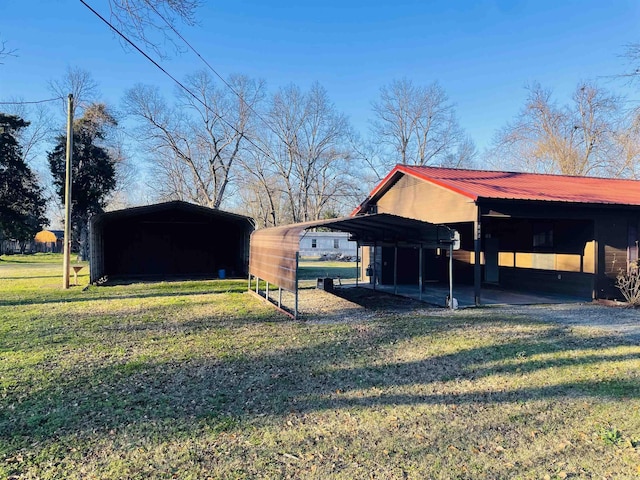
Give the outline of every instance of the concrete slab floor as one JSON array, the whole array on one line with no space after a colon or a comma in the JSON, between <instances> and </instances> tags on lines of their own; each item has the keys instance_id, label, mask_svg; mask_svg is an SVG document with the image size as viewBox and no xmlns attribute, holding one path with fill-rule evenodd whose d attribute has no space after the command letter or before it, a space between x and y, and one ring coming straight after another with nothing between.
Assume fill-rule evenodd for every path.
<instances>
[{"instance_id":1,"label":"concrete slab floor","mask_svg":"<svg viewBox=\"0 0 640 480\"><path fill-rule=\"evenodd\" d=\"M547 293L527 292L484 287L481 291L481 305L521 305L578 303L591 302L590 298ZM429 283L424 286L421 297L417 285L398 285L396 289L393 285L376 285L375 289L380 291L423 301L435 305L446 307L446 298L449 293L448 285L436 283ZM473 286L465 285L453 285L453 297L458 300L459 308L475 306ZM373 285L368 283L359 283L360 287L373 289Z\"/></svg>"}]
</instances>

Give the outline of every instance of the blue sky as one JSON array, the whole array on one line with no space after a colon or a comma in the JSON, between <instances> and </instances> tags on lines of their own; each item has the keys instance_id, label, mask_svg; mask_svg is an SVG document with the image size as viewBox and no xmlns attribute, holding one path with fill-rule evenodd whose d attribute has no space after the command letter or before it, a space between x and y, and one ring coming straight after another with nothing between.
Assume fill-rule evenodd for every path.
<instances>
[{"instance_id":1,"label":"blue sky","mask_svg":"<svg viewBox=\"0 0 640 480\"><path fill-rule=\"evenodd\" d=\"M481 149L488 145L494 132L515 116L526 99L526 85L536 81L554 90L562 102L580 80L597 79L606 87L623 93L621 82L609 78L625 71L624 45L640 41L640 2L612 0L554 1L541 0L533 2L498 0L470 1L455 0L395 1L330 0L316 1L253 0L208 1L198 12L199 25L182 28L182 33L223 76L238 72L266 80L270 91L292 82L306 89L316 80L325 87L338 109L349 116L357 130L366 135L371 103L376 97L381 86L404 76L421 85L439 81L457 107L460 122ZM173 88L165 76L134 51L125 51L112 33L77 0L1 0L0 37L19 54L0 65L0 100L17 97L32 101L50 97L47 81L61 77L68 66L89 70L98 83L104 100L117 106L125 90L138 82L158 85L170 94ZM162 63L178 79L205 67L193 55L186 53ZM88 0L97 11L108 14L108 0Z\"/></svg>"}]
</instances>

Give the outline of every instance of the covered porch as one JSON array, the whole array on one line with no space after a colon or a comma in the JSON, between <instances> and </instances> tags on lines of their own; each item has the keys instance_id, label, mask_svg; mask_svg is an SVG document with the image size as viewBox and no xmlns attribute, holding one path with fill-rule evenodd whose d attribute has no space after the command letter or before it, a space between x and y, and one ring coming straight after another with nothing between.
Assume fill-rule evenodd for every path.
<instances>
[{"instance_id":1,"label":"covered porch","mask_svg":"<svg viewBox=\"0 0 640 480\"><path fill-rule=\"evenodd\" d=\"M590 302L590 298L564 294L546 293L539 293L505 289L496 287L483 287L482 292L483 305L521 305L579 303ZM427 283L421 293L416 285L375 285L368 283L360 283L358 286L420 301L436 306L446 307L446 299L449 294L449 287L441 283ZM460 308L476 306L474 289L473 285L456 285L454 287L454 295ZM356 287L356 283L344 284L342 288Z\"/></svg>"}]
</instances>

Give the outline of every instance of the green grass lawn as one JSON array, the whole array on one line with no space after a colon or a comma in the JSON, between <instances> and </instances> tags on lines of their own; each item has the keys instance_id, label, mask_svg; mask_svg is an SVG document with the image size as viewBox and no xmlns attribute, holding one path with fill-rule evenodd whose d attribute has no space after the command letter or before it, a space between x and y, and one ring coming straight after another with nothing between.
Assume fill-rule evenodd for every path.
<instances>
[{"instance_id":1,"label":"green grass lawn","mask_svg":"<svg viewBox=\"0 0 640 480\"><path fill-rule=\"evenodd\" d=\"M335 261L324 261L308 258L302 258L299 262L299 278L302 280L314 280L320 277L328 277L346 279L352 280L356 278L357 271L355 262Z\"/></svg>"},{"instance_id":2,"label":"green grass lawn","mask_svg":"<svg viewBox=\"0 0 640 480\"><path fill-rule=\"evenodd\" d=\"M374 320L333 323L293 322L245 291L246 281L226 280L137 284L87 288L88 269L81 271L79 285L62 291L60 256L1 257L0 264L0 478L80 479L331 478L423 479L428 478L639 478L640 470L640 347L596 331L541 323L534 318L478 315L472 310L429 316L392 315Z\"/></svg>"}]
</instances>

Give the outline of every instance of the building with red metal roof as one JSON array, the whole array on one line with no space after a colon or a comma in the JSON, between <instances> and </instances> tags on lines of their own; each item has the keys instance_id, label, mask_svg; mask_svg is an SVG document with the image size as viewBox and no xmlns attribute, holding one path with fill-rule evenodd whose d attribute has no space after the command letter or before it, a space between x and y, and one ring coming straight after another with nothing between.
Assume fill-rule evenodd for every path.
<instances>
[{"instance_id":1,"label":"building with red metal roof","mask_svg":"<svg viewBox=\"0 0 640 480\"><path fill-rule=\"evenodd\" d=\"M474 285L478 304L483 288L510 288L575 295L586 299L619 298L621 294L615 286L616 276L638 260L638 232L640 228L640 181L634 180L475 170L398 165L375 187L367 198L352 214L387 213L448 226L460 231L462 247L454 253L456 282ZM418 270L422 281L423 271L430 281L442 281L446 252L437 250L426 254L415 252L421 245L404 245L400 242L393 245L379 245L371 249L369 262L375 271L372 281L388 284L392 278L406 284L418 284Z\"/></svg>"}]
</instances>

